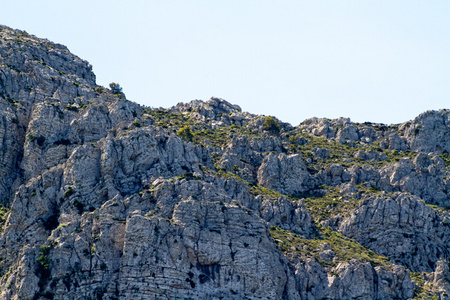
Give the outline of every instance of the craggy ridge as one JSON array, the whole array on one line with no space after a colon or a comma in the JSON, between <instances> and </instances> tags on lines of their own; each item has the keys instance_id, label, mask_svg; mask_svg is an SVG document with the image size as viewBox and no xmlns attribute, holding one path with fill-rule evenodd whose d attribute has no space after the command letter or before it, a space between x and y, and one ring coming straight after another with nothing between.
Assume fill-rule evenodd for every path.
<instances>
[{"instance_id":1,"label":"craggy ridge","mask_svg":"<svg viewBox=\"0 0 450 300\"><path fill-rule=\"evenodd\" d=\"M0 299L386 299L447 299L450 294L449 274L450 216L450 110L427 111L411 121L395 125L367 123L359 124L344 118L334 120L311 118L294 127L275 118L248 113L220 98L182 103L168 109L144 107L128 100L122 92L98 86L89 63L71 54L67 47L0 25L0 227Z\"/></svg>"}]
</instances>

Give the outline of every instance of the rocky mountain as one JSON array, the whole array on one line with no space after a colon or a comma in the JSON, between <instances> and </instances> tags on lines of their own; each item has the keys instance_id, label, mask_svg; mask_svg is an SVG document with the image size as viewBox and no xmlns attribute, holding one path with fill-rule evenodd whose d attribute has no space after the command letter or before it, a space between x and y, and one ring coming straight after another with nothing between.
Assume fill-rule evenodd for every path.
<instances>
[{"instance_id":1,"label":"rocky mountain","mask_svg":"<svg viewBox=\"0 0 450 300\"><path fill-rule=\"evenodd\" d=\"M116 85L109 89L97 85L90 64L70 53L67 47L0 25L0 225L0 299L380 299L448 299L450 294L450 180L450 110L428 111L411 121L396 125L352 122L348 119L309 119L294 127L275 118L248 113L220 98L179 104L168 109L146 108L128 100Z\"/></svg>"}]
</instances>

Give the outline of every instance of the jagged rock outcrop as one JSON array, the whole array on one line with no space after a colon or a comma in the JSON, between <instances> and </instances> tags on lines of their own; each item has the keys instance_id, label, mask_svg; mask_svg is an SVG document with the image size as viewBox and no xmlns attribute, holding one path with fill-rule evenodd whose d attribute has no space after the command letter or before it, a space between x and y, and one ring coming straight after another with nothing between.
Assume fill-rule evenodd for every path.
<instances>
[{"instance_id":1,"label":"jagged rock outcrop","mask_svg":"<svg viewBox=\"0 0 450 300\"><path fill-rule=\"evenodd\" d=\"M378 186L383 190L388 191L397 191L408 192L418 196L429 203L435 204L446 207L449 206L447 193L446 170L443 161L438 157L429 158L426 154L420 153L415 157L414 162L407 158L402 159L396 164L387 166L380 170L380 181Z\"/></svg>"},{"instance_id":2,"label":"jagged rock outcrop","mask_svg":"<svg viewBox=\"0 0 450 300\"><path fill-rule=\"evenodd\" d=\"M407 149L420 152L440 154L444 152L450 152L450 137L448 133L450 125L449 119L450 115L450 111L446 109L438 111L428 111L420 115L412 121L409 121L402 124L391 126L387 126L383 124L376 124L367 122L363 124L358 124L352 123L348 118L341 118L333 120L313 118L304 121L300 126L304 131L314 135L330 139L334 139L342 143L352 143L359 142L365 144L379 140L381 147L388 149L403 151Z\"/></svg>"},{"instance_id":3,"label":"jagged rock outcrop","mask_svg":"<svg viewBox=\"0 0 450 300\"><path fill-rule=\"evenodd\" d=\"M406 126L404 136L410 149L417 151L426 153L435 152L435 153L450 152L450 137L449 133L450 121L450 110L441 110L439 111L428 111L420 115L412 122Z\"/></svg>"},{"instance_id":4,"label":"jagged rock outcrop","mask_svg":"<svg viewBox=\"0 0 450 300\"><path fill-rule=\"evenodd\" d=\"M450 254L448 249L450 229L448 223L450 215L446 214L440 215L416 196L405 193L396 193L391 196L383 194L363 200L358 208L340 224L339 231L347 236L355 239L365 246L373 250L409 267L410 269L425 272L434 270L438 261L442 258L448 260Z\"/></svg>"},{"instance_id":5,"label":"jagged rock outcrop","mask_svg":"<svg viewBox=\"0 0 450 300\"><path fill-rule=\"evenodd\" d=\"M166 109L150 109L128 101L123 93L96 85L92 67L62 46L4 26L0 26L0 218L0 299L7 299L257 299L403 299L450 294L448 269L449 253L448 177L449 173L447 111L426 112L411 122L389 126L371 123L357 124L343 118L333 120L312 118L295 127L271 117L253 115L222 99L214 97L207 101L196 100Z\"/></svg>"},{"instance_id":6,"label":"jagged rock outcrop","mask_svg":"<svg viewBox=\"0 0 450 300\"><path fill-rule=\"evenodd\" d=\"M317 262L309 260L296 264L296 271L302 293L301 299L407 299L413 297L413 285L407 273L403 267L398 266L393 270L386 270L381 267L374 267L368 263L362 263L353 261L342 263L335 267L332 274L325 272ZM312 278L301 274L315 274Z\"/></svg>"},{"instance_id":7,"label":"jagged rock outcrop","mask_svg":"<svg viewBox=\"0 0 450 300\"><path fill-rule=\"evenodd\" d=\"M429 203L444 207L449 207L448 184L447 178L448 172L442 159L436 156L430 157L424 153L420 153L412 160L409 158L402 158L398 162L386 164L377 169L370 165L353 165L345 169L341 164L333 164L323 170L315 176L317 181L322 184L333 186L343 186L350 183L357 184L362 184L388 192L407 192L417 196Z\"/></svg>"},{"instance_id":8,"label":"jagged rock outcrop","mask_svg":"<svg viewBox=\"0 0 450 300\"><path fill-rule=\"evenodd\" d=\"M289 194L299 194L311 189L315 185L306 169L306 165L300 155L296 154L287 156L282 153L278 155L272 154L267 155L262 162L262 163L258 170L257 175L258 183L260 186L275 190L282 193Z\"/></svg>"}]
</instances>

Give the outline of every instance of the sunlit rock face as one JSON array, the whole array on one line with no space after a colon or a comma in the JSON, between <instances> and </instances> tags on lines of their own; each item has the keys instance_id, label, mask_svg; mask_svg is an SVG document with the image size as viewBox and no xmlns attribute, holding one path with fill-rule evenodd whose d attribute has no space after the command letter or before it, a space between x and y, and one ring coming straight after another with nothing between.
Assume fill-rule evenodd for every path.
<instances>
[{"instance_id":1,"label":"sunlit rock face","mask_svg":"<svg viewBox=\"0 0 450 300\"><path fill-rule=\"evenodd\" d=\"M449 173L448 110L426 112L412 121L397 125L354 123L347 119L310 119L294 127L275 118L251 114L220 98L182 103L167 109L150 109L127 100L119 88L109 89L96 85L91 65L69 52L67 47L0 25L0 277L0 299L403 299L438 296L444 299L449 293Z\"/></svg>"}]
</instances>

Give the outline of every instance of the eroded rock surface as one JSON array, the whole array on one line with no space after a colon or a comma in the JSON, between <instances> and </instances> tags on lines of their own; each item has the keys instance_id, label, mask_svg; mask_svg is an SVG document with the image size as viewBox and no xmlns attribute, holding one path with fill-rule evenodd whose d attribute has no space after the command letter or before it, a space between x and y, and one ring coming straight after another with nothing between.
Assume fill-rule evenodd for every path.
<instances>
[{"instance_id":1,"label":"eroded rock surface","mask_svg":"<svg viewBox=\"0 0 450 300\"><path fill-rule=\"evenodd\" d=\"M426 112L413 121L395 125L353 123L348 119L310 119L295 127L276 119L251 114L220 98L182 103L168 109L149 109L127 100L124 94L96 85L92 67L63 46L0 25L0 204L0 299L391 299L449 295L449 202L448 111Z\"/></svg>"}]
</instances>

